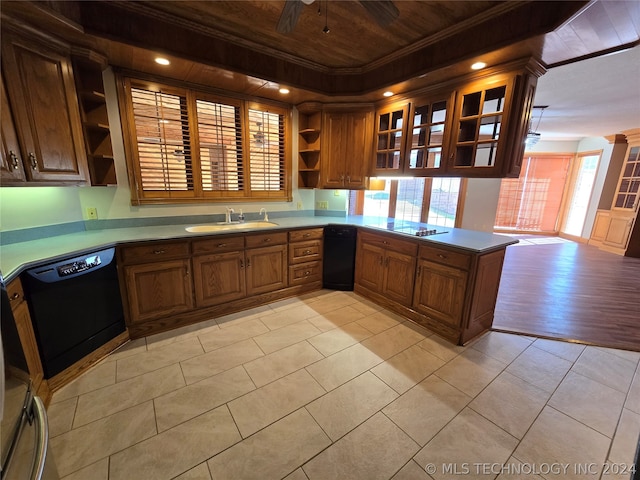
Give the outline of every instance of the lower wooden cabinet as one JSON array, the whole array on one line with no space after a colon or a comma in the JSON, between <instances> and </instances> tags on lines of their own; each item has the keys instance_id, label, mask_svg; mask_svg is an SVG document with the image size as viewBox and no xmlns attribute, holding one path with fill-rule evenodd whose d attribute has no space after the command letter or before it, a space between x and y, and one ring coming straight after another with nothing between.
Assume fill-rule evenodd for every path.
<instances>
[{"instance_id":1,"label":"lower wooden cabinet","mask_svg":"<svg viewBox=\"0 0 640 480\"><path fill-rule=\"evenodd\" d=\"M388 234L382 234L359 231L356 259L355 291L360 294L426 327L452 342L463 344L491 328L504 256L504 248L496 251L480 254L469 253L444 246L436 246L417 239L413 241L394 238Z\"/></svg>"},{"instance_id":2,"label":"lower wooden cabinet","mask_svg":"<svg viewBox=\"0 0 640 480\"><path fill-rule=\"evenodd\" d=\"M367 232L361 232L358 236L356 263L355 282L402 305L410 305L412 300L415 274L417 244L397 239L387 235L372 234Z\"/></svg>"},{"instance_id":3,"label":"lower wooden cabinet","mask_svg":"<svg viewBox=\"0 0 640 480\"><path fill-rule=\"evenodd\" d=\"M467 272L456 268L420 259L417 268L417 278L415 284L413 306L416 311L439 321L449 328L457 329L461 328L467 280Z\"/></svg>"},{"instance_id":4,"label":"lower wooden cabinet","mask_svg":"<svg viewBox=\"0 0 640 480\"><path fill-rule=\"evenodd\" d=\"M247 293L249 296L273 291L285 288L288 284L287 244L264 247L249 249L245 251L246 263Z\"/></svg>"},{"instance_id":5,"label":"lower wooden cabinet","mask_svg":"<svg viewBox=\"0 0 640 480\"><path fill-rule=\"evenodd\" d=\"M294 230L289 232L289 282L291 286L317 283L322 281L323 238L324 232L324 228L310 228L306 229Z\"/></svg>"},{"instance_id":6,"label":"lower wooden cabinet","mask_svg":"<svg viewBox=\"0 0 640 480\"><path fill-rule=\"evenodd\" d=\"M27 366L29 376L36 394L41 397L47 405L51 398L51 392L48 382L44 377L44 372L33 327L27 302L25 301L24 294L21 283L19 279L16 279L7 285L7 291L14 320L16 329ZM5 344L5 349L9 349L12 347ZM9 340L5 337L5 342Z\"/></svg>"},{"instance_id":7,"label":"lower wooden cabinet","mask_svg":"<svg viewBox=\"0 0 640 480\"><path fill-rule=\"evenodd\" d=\"M246 297L247 292L245 274L245 261L244 250L217 254L196 256L193 259L194 282L195 292L195 300L198 307L217 305Z\"/></svg>"},{"instance_id":8,"label":"lower wooden cabinet","mask_svg":"<svg viewBox=\"0 0 640 480\"><path fill-rule=\"evenodd\" d=\"M134 324L189 311L195 307L189 259L178 259L144 264L126 266L124 270L129 311L129 322Z\"/></svg>"}]
</instances>

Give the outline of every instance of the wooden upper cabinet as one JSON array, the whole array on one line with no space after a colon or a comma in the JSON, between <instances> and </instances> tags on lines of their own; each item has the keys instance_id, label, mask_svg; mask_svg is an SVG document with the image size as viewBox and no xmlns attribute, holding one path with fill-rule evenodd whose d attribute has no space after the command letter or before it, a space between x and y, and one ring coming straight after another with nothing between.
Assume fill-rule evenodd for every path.
<instances>
[{"instance_id":1,"label":"wooden upper cabinet","mask_svg":"<svg viewBox=\"0 0 640 480\"><path fill-rule=\"evenodd\" d=\"M409 104L401 104L386 107L376 112L375 143L375 160L372 173L379 175L385 175L398 174L402 172L405 160L406 140L406 131L405 127L409 110Z\"/></svg>"},{"instance_id":2,"label":"wooden upper cabinet","mask_svg":"<svg viewBox=\"0 0 640 480\"><path fill-rule=\"evenodd\" d=\"M377 112L375 164L373 170L376 175L434 176L445 173L446 164L445 160L449 144L448 140L453 102L453 94L442 94L411 99L410 103L387 107Z\"/></svg>"},{"instance_id":3,"label":"wooden upper cabinet","mask_svg":"<svg viewBox=\"0 0 640 480\"><path fill-rule=\"evenodd\" d=\"M321 187L333 189L365 189L367 184L367 175L371 150L371 143L373 108L367 108L362 110L336 111L329 110L324 112L323 123L323 133L321 159Z\"/></svg>"},{"instance_id":4,"label":"wooden upper cabinet","mask_svg":"<svg viewBox=\"0 0 640 480\"><path fill-rule=\"evenodd\" d=\"M524 150L524 141L527 133L537 77L529 73L496 75L461 88L457 93L451 136L450 149L446 168L448 175L463 177L490 177L494 178L519 176Z\"/></svg>"},{"instance_id":5,"label":"wooden upper cabinet","mask_svg":"<svg viewBox=\"0 0 640 480\"><path fill-rule=\"evenodd\" d=\"M27 180L44 184L61 183L76 184L85 182L88 178L87 164L75 86L69 56L15 34L2 31L2 67L9 101L21 149L21 156Z\"/></svg>"},{"instance_id":6,"label":"wooden upper cabinet","mask_svg":"<svg viewBox=\"0 0 640 480\"><path fill-rule=\"evenodd\" d=\"M0 85L1 102L0 123L0 131L2 143L0 151L0 180L1 184L14 183L22 183L26 180L20 147L7 96L3 76Z\"/></svg>"}]
</instances>

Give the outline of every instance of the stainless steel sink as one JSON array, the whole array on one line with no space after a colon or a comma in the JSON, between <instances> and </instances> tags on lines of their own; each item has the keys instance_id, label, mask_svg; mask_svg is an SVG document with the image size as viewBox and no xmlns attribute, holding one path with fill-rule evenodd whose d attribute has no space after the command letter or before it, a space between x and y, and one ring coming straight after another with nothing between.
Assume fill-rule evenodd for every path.
<instances>
[{"instance_id":1,"label":"stainless steel sink","mask_svg":"<svg viewBox=\"0 0 640 480\"><path fill-rule=\"evenodd\" d=\"M234 223L224 223L204 225L199 225L186 227L185 230L192 233L196 233L213 232L229 230L236 230L253 229L266 228L278 226L277 223L261 221L252 221L254 222Z\"/></svg>"}]
</instances>

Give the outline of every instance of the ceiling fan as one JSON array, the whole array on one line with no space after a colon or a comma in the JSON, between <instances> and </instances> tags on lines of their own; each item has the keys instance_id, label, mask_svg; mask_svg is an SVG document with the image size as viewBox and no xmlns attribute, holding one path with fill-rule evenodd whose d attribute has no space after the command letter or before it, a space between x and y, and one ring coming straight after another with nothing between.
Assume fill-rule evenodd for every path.
<instances>
[{"instance_id":1,"label":"ceiling fan","mask_svg":"<svg viewBox=\"0 0 640 480\"><path fill-rule=\"evenodd\" d=\"M360 0L359 2L380 26L386 27L391 23L399 16L399 12L392 0ZM277 32L285 34L290 33L294 30L300 15L305 5L310 5L315 0L286 0L276 28Z\"/></svg>"}]
</instances>

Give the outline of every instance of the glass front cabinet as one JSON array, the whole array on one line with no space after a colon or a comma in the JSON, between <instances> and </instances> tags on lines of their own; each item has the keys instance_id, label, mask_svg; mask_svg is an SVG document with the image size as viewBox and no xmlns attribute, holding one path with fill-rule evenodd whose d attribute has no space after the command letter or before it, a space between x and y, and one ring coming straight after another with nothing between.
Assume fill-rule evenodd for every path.
<instances>
[{"instance_id":1,"label":"glass front cabinet","mask_svg":"<svg viewBox=\"0 0 640 480\"><path fill-rule=\"evenodd\" d=\"M408 100L379 108L376 113L375 149L372 174L378 176L394 176L398 175L419 176L489 177L494 178L519 176L524 150L524 143L529 127L536 83L540 73L527 66L514 72L491 75L461 86L454 91L417 96Z\"/></svg>"}]
</instances>

